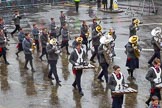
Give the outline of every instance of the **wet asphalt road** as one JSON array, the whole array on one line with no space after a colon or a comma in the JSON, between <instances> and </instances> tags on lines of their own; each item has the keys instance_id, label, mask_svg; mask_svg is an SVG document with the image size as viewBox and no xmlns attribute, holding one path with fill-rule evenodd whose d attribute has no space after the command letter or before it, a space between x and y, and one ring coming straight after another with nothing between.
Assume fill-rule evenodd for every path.
<instances>
[{"instance_id":1,"label":"wet asphalt road","mask_svg":"<svg viewBox=\"0 0 162 108\"><path fill-rule=\"evenodd\" d=\"M35 52L33 56L34 58L34 67L36 71L33 73L29 70L24 70L24 55L22 51L19 55L19 58L16 58L15 52L17 51L16 47L17 39L16 34L15 37L10 39L10 46L8 46L7 56L9 61L10 65L5 65L3 62L3 58L1 58L0 69L0 78L1 84L0 99L0 108L111 108L111 102L112 102L110 90L106 88L105 82L101 83L97 81L97 76L100 70L99 64L95 64L96 68L92 69L84 70L82 78L82 85L84 96L80 97L77 91L72 89L74 88L71 85L75 77L72 73L72 65L68 61L68 57L66 53L62 53L58 61L57 68L58 74L61 81L62 87L56 85L54 80L52 86L51 81L47 78L49 68L47 62L46 58L44 57L44 61L40 62L39 57L40 53ZM115 50L117 55L114 59L113 65L114 64L121 66L121 69L125 77L125 80L129 85L131 87L138 90L138 94L131 94L125 95L124 103L122 108L146 108L145 102L149 96L149 90L150 86L149 82L145 80L145 76L148 69L148 65L147 62L153 53L152 51L142 51L140 59L140 68L135 71L136 80L130 80L127 73L125 65L126 60L126 56L124 53L124 46L127 42L129 33L128 27L131 22L133 14L127 11L125 6L123 9L126 12L115 14L111 14L102 12L98 10L94 6L91 11L87 5L81 6L79 10L79 14L76 14L74 7L70 7L58 5L59 6L46 6L33 9L33 13L26 11L25 16L21 21L21 25L26 31L30 31L32 24L36 22L39 27L49 26L50 18L54 17L58 26L60 25L59 20L59 14L61 10L64 11L68 19L70 32L72 38L79 35L79 29L81 20L86 20L88 24L91 24L93 18L96 16L101 20L101 24L103 28L103 31L107 31L111 26L115 29L117 36ZM150 42L151 35L150 33L153 28L157 26L162 27L161 25L153 24L145 26L140 25L140 29L137 34L140 38L140 44L143 49L148 49L152 48ZM162 23L162 17L160 13L155 16L146 12L143 16L137 13L134 14L134 16L140 19L144 24L155 23ZM8 31L12 31L14 27L13 25L8 27ZM88 53L88 60L91 56L90 50ZM112 72L111 65L109 69L109 74ZM72 42L74 40L70 40L70 46ZM70 53L73 49L70 47ZM88 12L92 12L89 15Z\"/></svg>"}]
</instances>

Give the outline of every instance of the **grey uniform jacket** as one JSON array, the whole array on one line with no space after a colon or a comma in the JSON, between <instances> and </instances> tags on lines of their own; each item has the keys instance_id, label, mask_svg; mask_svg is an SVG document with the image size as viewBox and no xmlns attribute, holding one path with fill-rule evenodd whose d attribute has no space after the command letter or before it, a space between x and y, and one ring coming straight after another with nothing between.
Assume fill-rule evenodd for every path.
<instances>
[{"instance_id":1,"label":"grey uniform jacket","mask_svg":"<svg viewBox=\"0 0 162 108\"><path fill-rule=\"evenodd\" d=\"M48 40L48 35L43 33L40 37L40 41L42 46L42 48L46 48L46 47Z\"/></svg>"},{"instance_id":2,"label":"grey uniform jacket","mask_svg":"<svg viewBox=\"0 0 162 108\"><path fill-rule=\"evenodd\" d=\"M69 59L70 63L74 66L77 61L78 57L78 56L75 50L71 53L71 54ZM86 58L86 56L85 51L83 50L82 49L83 53L83 55L82 56L84 62Z\"/></svg>"},{"instance_id":3,"label":"grey uniform jacket","mask_svg":"<svg viewBox=\"0 0 162 108\"><path fill-rule=\"evenodd\" d=\"M23 47L24 54L32 54L32 52L30 50L32 46L32 40L31 39L29 40L25 38L24 39L22 43L22 47Z\"/></svg>"},{"instance_id":4,"label":"grey uniform jacket","mask_svg":"<svg viewBox=\"0 0 162 108\"><path fill-rule=\"evenodd\" d=\"M18 36L19 43L23 43L21 42L23 41L25 37L25 33L24 32L20 32L19 31Z\"/></svg>"},{"instance_id":5,"label":"grey uniform jacket","mask_svg":"<svg viewBox=\"0 0 162 108\"><path fill-rule=\"evenodd\" d=\"M145 78L149 81L150 81L151 87L155 87L155 82L153 81L156 77L156 75L153 69L150 67L147 73ZM161 74L161 82L162 80L162 72Z\"/></svg>"},{"instance_id":6,"label":"grey uniform jacket","mask_svg":"<svg viewBox=\"0 0 162 108\"><path fill-rule=\"evenodd\" d=\"M60 19L59 17L61 24L62 27L66 22L65 20L66 20L65 16L60 16Z\"/></svg>"},{"instance_id":7,"label":"grey uniform jacket","mask_svg":"<svg viewBox=\"0 0 162 108\"><path fill-rule=\"evenodd\" d=\"M113 74L110 76L109 83L111 91L114 91L117 84L117 83L113 75ZM125 84L124 79L124 75L123 77L122 84Z\"/></svg>"},{"instance_id":8,"label":"grey uniform jacket","mask_svg":"<svg viewBox=\"0 0 162 108\"><path fill-rule=\"evenodd\" d=\"M62 37L62 41L67 40L69 40L68 33L68 29L66 29L62 28L61 33Z\"/></svg>"},{"instance_id":9,"label":"grey uniform jacket","mask_svg":"<svg viewBox=\"0 0 162 108\"><path fill-rule=\"evenodd\" d=\"M55 26L56 28L55 22L51 22L50 27L52 33L56 32Z\"/></svg>"},{"instance_id":10,"label":"grey uniform jacket","mask_svg":"<svg viewBox=\"0 0 162 108\"><path fill-rule=\"evenodd\" d=\"M33 28L32 33L34 41L35 40L39 40L39 29L37 28Z\"/></svg>"},{"instance_id":11,"label":"grey uniform jacket","mask_svg":"<svg viewBox=\"0 0 162 108\"><path fill-rule=\"evenodd\" d=\"M100 36L98 36L98 32L95 30L93 30L92 33L92 45L95 46L99 46L100 44Z\"/></svg>"},{"instance_id":12,"label":"grey uniform jacket","mask_svg":"<svg viewBox=\"0 0 162 108\"><path fill-rule=\"evenodd\" d=\"M48 56L48 60L57 60L59 58L58 54L54 53L58 50L56 45L56 48L55 46L54 48L52 44L47 44L46 49Z\"/></svg>"}]
</instances>

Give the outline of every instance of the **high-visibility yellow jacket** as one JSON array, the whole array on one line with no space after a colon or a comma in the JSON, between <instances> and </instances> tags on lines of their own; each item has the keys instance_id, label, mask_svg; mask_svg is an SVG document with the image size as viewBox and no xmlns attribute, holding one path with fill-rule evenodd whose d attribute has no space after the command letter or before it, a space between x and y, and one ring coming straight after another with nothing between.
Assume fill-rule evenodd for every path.
<instances>
[{"instance_id":1,"label":"high-visibility yellow jacket","mask_svg":"<svg viewBox=\"0 0 162 108\"><path fill-rule=\"evenodd\" d=\"M80 0L74 0L74 2L80 2Z\"/></svg>"}]
</instances>

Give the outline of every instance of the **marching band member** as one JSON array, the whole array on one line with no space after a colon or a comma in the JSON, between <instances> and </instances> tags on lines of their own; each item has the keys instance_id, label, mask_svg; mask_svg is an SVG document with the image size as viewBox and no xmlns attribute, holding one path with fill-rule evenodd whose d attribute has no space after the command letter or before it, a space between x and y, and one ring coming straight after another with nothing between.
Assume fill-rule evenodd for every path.
<instances>
[{"instance_id":1,"label":"marching band member","mask_svg":"<svg viewBox=\"0 0 162 108\"><path fill-rule=\"evenodd\" d=\"M60 11L61 13L60 17L59 17L61 25L62 28L66 23L66 17L63 12L64 11Z\"/></svg>"},{"instance_id":2,"label":"marching band member","mask_svg":"<svg viewBox=\"0 0 162 108\"><path fill-rule=\"evenodd\" d=\"M59 18L60 20L61 25L59 35L58 36L62 35L61 34L61 31L63 27L66 23L66 17L63 12L64 11L60 11L61 14Z\"/></svg>"},{"instance_id":3,"label":"marching band member","mask_svg":"<svg viewBox=\"0 0 162 108\"><path fill-rule=\"evenodd\" d=\"M39 51L39 34L40 34L39 30L37 26L37 24L33 24L33 28L32 33L33 37L37 50L38 53Z\"/></svg>"},{"instance_id":4,"label":"marching band member","mask_svg":"<svg viewBox=\"0 0 162 108\"><path fill-rule=\"evenodd\" d=\"M108 69L110 62L109 60L108 60L110 56L109 55L110 50L108 44L109 46L112 39L111 35L110 37L106 37L104 36L100 38L100 43L101 43L98 49L99 63L102 68L102 70L98 77L98 78L101 82L105 81L101 78L104 76L107 84L108 84Z\"/></svg>"},{"instance_id":5,"label":"marching band member","mask_svg":"<svg viewBox=\"0 0 162 108\"><path fill-rule=\"evenodd\" d=\"M76 48L74 50L71 54L69 60L73 66L73 67L76 66L81 65L85 63L85 59L86 55L85 57L85 52L81 47L81 43L79 42L76 43ZM73 71L76 77L75 76L75 80L72 85L76 90L76 85L78 89L79 91L79 93L82 97L84 95L82 91L81 82L81 78L83 70L84 69L75 69L74 67Z\"/></svg>"},{"instance_id":6,"label":"marching band member","mask_svg":"<svg viewBox=\"0 0 162 108\"><path fill-rule=\"evenodd\" d=\"M81 36L83 39L82 45L83 44L87 45L86 46L86 53L88 50L88 41L87 37L88 33L87 35L88 31L88 27L85 20L84 22L83 20L83 24L81 26Z\"/></svg>"},{"instance_id":7,"label":"marching band member","mask_svg":"<svg viewBox=\"0 0 162 108\"><path fill-rule=\"evenodd\" d=\"M133 71L137 68L139 68L139 60L140 52L141 48L138 43L138 36L134 35L136 36L132 36L129 38L129 42L125 45L127 57L126 64L127 68L128 67L127 71L128 69L128 74L130 75L132 79L136 79L135 78L133 75Z\"/></svg>"},{"instance_id":8,"label":"marching band member","mask_svg":"<svg viewBox=\"0 0 162 108\"><path fill-rule=\"evenodd\" d=\"M39 57L41 61L43 60L42 58L45 54L47 59L48 57L47 58L46 46L47 44L49 39L48 35L47 30L48 29L44 28L42 30L42 35L40 36L40 40L42 48L42 53L40 57Z\"/></svg>"},{"instance_id":9,"label":"marching band member","mask_svg":"<svg viewBox=\"0 0 162 108\"><path fill-rule=\"evenodd\" d=\"M20 56L18 54L22 51L23 51L22 43L25 37L25 34L22 28L19 29L18 38L19 42L17 48L18 48L18 52L17 50L16 54L18 58Z\"/></svg>"},{"instance_id":10,"label":"marching band member","mask_svg":"<svg viewBox=\"0 0 162 108\"><path fill-rule=\"evenodd\" d=\"M0 57L3 56L4 60L6 65L9 65L9 62L7 61L6 54L6 44L7 40L5 38L3 31L3 29L0 29Z\"/></svg>"},{"instance_id":11,"label":"marching band member","mask_svg":"<svg viewBox=\"0 0 162 108\"><path fill-rule=\"evenodd\" d=\"M102 32L102 28L99 24L95 29L95 30L92 31L92 44L94 48L94 52L91 58L90 59L91 62L95 63L94 58L97 54L98 61L99 60L98 55L98 48L100 44L100 36L102 35L101 30Z\"/></svg>"},{"instance_id":12,"label":"marching band member","mask_svg":"<svg viewBox=\"0 0 162 108\"><path fill-rule=\"evenodd\" d=\"M95 30L98 24L97 25L96 19L93 19L92 26L91 24L92 31Z\"/></svg>"},{"instance_id":13,"label":"marching band member","mask_svg":"<svg viewBox=\"0 0 162 108\"><path fill-rule=\"evenodd\" d=\"M156 96L152 96L151 103L148 108L160 108L159 101L158 97Z\"/></svg>"},{"instance_id":14,"label":"marching band member","mask_svg":"<svg viewBox=\"0 0 162 108\"><path fill-rule=\"evenodd\" d=\"M11 36L13 37L13 34L18 30L19 32L20 26L20 20L22 17L20 15L18 10L16 10L12 20L14 21L14 24L16 28L15 28L13 32L11 32Z\"/></svg>"},{"instance_id":15,"label":"marching band member","mask_svg":"<svg viewBox=\"0 0 162 108\"><path fill-rule=\"evenodd\" d=\"M61 47L61 48L66 47L67 55L70 55L68 48L69 44L68 41L69 43L69 32L67 26L65 25L67 24L63 25L63 27L61 31L62 40Z\"/></svg>"},{"instance_id":16,"label":"marching band member","mask_svg":"<svg viewBox=\"0 0 162 108\"><path fill-rule=\"evenodd\" d=\"M157 35L161 33L161 28L155 27L157 28L153 29L151 33L153 36L151 40L151 44L153 45L154 53L148 62L149 65L152 65L152 63L155 58L159 58L160 60L160 51L161 47L160 44L159 39L161 39L162 38ZM162 40L160 40L160 41L161 41Z\"/></svg>"},{"instance_id":17,"label":"marching band member","mask_svg":"<svg viewBox=\"0 0 162 108\"><path fill-rule=\"evenodd\" d=\"M4 33L7 40L8 42L9 40L7 34L7 30L5 26L5 23L3 18L0 18L0 29L3 29L3 33Z\"/></svg>"},{"instance_id":18,"label":"marching band member","mask_svg":"<svg viewBox=\"0 0 162 108\"><path fill-rule=\"evenodd\" d=\"M109 82L110 87L111 91L114 91L123 90L123 85L125 84L124 79L123 73L122 75L119 65L118 67L118 65L114 65L113 67L114 71L111 76ZM119 95L112 94L112 100L113 98L112 104L112 108L122 108L123 101L124 95L122 94L117 94Z\"/></svg>"},{"instance_id":19,"label":"marching band member","mask_svg":"<svg viewBox=\"0 0 162 108\"><path fill-rule=\"evenodd\" d=\"M49 44L47 44L46 48L48 56L48 62L50 65L50 70L48 76L49 79L54 80L53 76L52 78L52 74L53 74L56 80L56 84L60 85L61 86L60 82L61 82L59 79L57 72L57 66L56 68L58 57L59 59L59 55L60 51L57 46L57 42L56 38L54 38L50 40Z\"/></svg>"},{"instance_id":20,"label":"marching band member","mask_svg":"<svg viewBox=\"0 0 162 108\"><path fill-rule=\"evenodd\" d=\"M27 65L29 61L31 67L31 71L34 72L35 72L35 71L33 67L33 63L32 58L33 60L32 53L32 49L33 51L32 46L32 40L30 34L31 33L25 33L25 37L22 43L23 50L25 55L25 64L24 69L25 69L29 70L28 69Z\"/></svg>"},{"instance_id":21,"label":"marching band member","mask_svg":"<svg viewBox=\"0 0 162 108\"><path fill-rule=\"evenodd\" d=\"M57 37L56 32L56 27L54 18L51 18L51 22L50 27L51 31L50 36L51 40L53 38L56 38Z\"/></svg>"},{"instance_id":22,"label":"marching band member","mask_svg":"<svg viewBox=\"0 0 162 108\"><path fill-rule=\"evenodd\" d=\"M151 88L150 93L150 97L146 102L147 105L149 106L152 96L156 96L160 99L158 100L161 100L160 88L157 88L156 85L162 82L162 74L160 66L161 64L160 59L156 58L155 58L153 62L153 66L149 68L147 75L146 73L146 78L149 82L150 80Z\"/></svg>"},{"instance_id":23,"label":"marching band member","mask_svg":"<svg viewBox=\"0 0 162 108\"><path fill-rule=\"evenodd\" d=\"M139 30L138 23L138 19L134 18L132 19L132 23L129 27L130 34L129 37L131 37L132 36L137 34L135 33Z\"/></svg>"},{"instance_id":24,"label":"marching band member","mask_svg":"<svg viewBox=\"0 0 162 108\"><path fill-rule=\"evenodd\" d=\"M82 43L83 39L84 38L76 36L75 39L72 44L72 47L75 49L78 42Z\"/></svg>"}]
</instances>

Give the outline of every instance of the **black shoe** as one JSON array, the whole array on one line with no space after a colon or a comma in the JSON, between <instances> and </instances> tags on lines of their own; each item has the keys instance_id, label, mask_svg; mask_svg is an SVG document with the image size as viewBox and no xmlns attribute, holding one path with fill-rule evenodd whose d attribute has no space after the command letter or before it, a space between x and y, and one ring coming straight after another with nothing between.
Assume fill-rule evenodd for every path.
<instances>
[{"instance_id":1,"label":"black shoe","mask_svg":"<svg viewBox=\"0 0 162 108\"><path fill-rule=\"evenodd\" d=\"M84 93L81 91L78 93L82 96L84 96Z\"/></svg>"},{"instance_id":2,"label":"black shoe","mask_svg":"<svg viewBox=\"0 0 162 108\"><path fill-rule=\"evenodd\" d=\"M131 79L135 80L137 79L133 76L131 76Z\"/></svg>"},{"instance_id":3,"label":"black shoe","mask_svg":"<svg viewBox=\"0 0 162 108\"><path fill-rule=\"evenodd\" d=\"M7 61L4 63L7 65L9 65L9 62Z\"/></svg>"},{"instance_id":4,"label":"black shoe","mask_svg":"<svg viewBox=\"0 0 162 108\"><path fill-rule=\"evenodd\" d=\"M93 63L97 63L93 60L89 60Z\"/></svg>"},{"instance_id":5,"label":"black shoe","mask_svg":"<svg viewBox=\"0 0 162 108\"><path fill-rule=\"evenodd\" d=\"M127 69L129 76L131 74L130 69Z\"/></svg>"},{"instance_id":6,"label":"black shoe","mask_svg":"<svg viewBox=\"0 0 162 108\"><path fill-rule=\"evenodd\" d=\"M97 79L101 82L104 82L104 80L100 78Z\"/></svg>"},{"instance_id":7,"label":"black shoe","mask_svg":"<svg viewBox=\"0 0 162 108\"><path fill-rule=\"evenodd\" d=\"M11 36L13 39L13 34L11 32Z\"/></svg>"},{"instance_id":8,"label":"black shoe","mask_svg":"<svg viewBox=\"0 0 162 108\"><path fill-rule=\"evenodd\" d=\"M18 53L15 53L17 57L19 57Z\"/></svg>"},{"instance_id":9,"label":"black shoe","mask_svg":"<svg viewBox=\"0 0 162 108\"><path fill-rule=\"evenodd\" d=\"M29 69L26 65L24 68L24 69L28 70Z\"/></svg>"},{"instance_id":10,"label":"black shoe","mask_svg":"<svg viewBox=\"0 0 162 108\"><path fill-rule=\"evenodd\" d=\"M150 105L148 101L144 102L149 106Z\"/></svg>"},{"instance_id":11,"label":"black shoe","mask_svg":"<svg viewBox=\"0 0 162 108\"><path fill-rule=\"evenodd\" d=\"M70 55L69 51L68 53L67 51L67 55Z\"/></svg>"},{"instance_id":12,"label":"black shoe","mask_svg":"<svg viewBox=\"0 0 162 108\"><path fill-rule=\"evenodd\" d=\"M76 84L72 84L72 86L75 88L73 89L77 89Z\"/></svg>"},{"instance_id":13,"label":"black shoe","mask_svg":"<svg viewBox=\"0 0 162 108\"><path fill-rule=\"evenodd\" d=\"M56 82L56 85L61 86L63 86L58 82Z\"/></svg>"},{"instance_id":14,"label":"black shoe","mask_svg":"<svg viewBox=\"0 0 162 108\"><path fill-rule=\"evenodd\" d=\"M33 72L35 72L35 69L33 68L30 70Z\"/></svg>"},{"instance_id":15,"label":"black shoe","mask_svg":"<svg viewBox=\"0 0 162 108\"><path fill-rule=\"evenodd\" d=\"M49 79L54 80L54 78L52 76L48 76Z\"/></svg>"}]
</instances>

